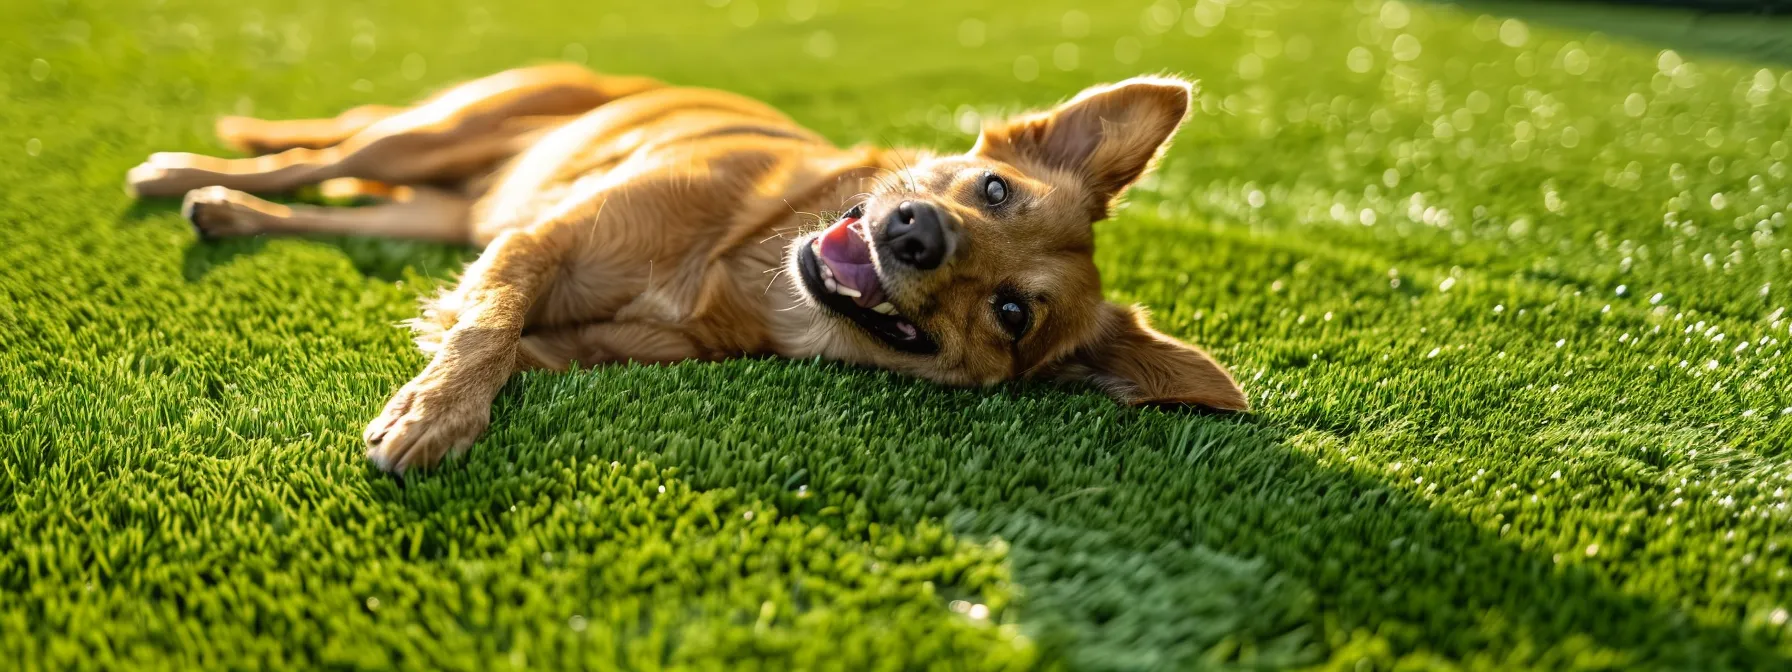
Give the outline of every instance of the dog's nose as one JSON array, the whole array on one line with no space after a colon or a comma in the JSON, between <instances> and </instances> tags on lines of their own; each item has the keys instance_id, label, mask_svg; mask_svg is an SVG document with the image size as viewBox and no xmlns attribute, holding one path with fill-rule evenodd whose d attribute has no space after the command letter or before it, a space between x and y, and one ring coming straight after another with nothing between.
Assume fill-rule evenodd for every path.
<instances>
[{"instance_id":1,"label":"dog's nose","mask_svg":"<svg viewBox=\"0 0 1792 672\"><path fill-rule=\"evenodd\" d=\"M885 244L897 261L920 270L930 270L936 268L943 262L949 245L942 215L936 207L926 202L904 201L888 216L884 230Z\"/></svg>"}]
</instances>

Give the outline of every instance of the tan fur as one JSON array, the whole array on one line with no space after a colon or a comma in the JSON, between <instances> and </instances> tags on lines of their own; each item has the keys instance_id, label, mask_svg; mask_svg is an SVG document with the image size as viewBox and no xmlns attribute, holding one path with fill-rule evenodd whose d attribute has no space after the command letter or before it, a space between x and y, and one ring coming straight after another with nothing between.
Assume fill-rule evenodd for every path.
<instances>
[{"instance_id":1,"label":"tan fur","mask_svg":"<svg viewBox=\"0 0 1792 672\"><path fill-rule=\"evenodd\" d=\"M1141 78L1088 90L1056 109L989 126L970 154L949 156L866 147L838 148L763 103L719 91L668 87L648 79L600 76L569 65L518 69L460 85L410 108L362 107L328 120L220 119L217 132L228 144L262 156L242 160L159 153L129 173L127 188L145 196L186 196L185 213L204 235L329 232L457 241L486 248L455 287L428 301L413 327L432 362L398 392L365 432L369 457L389 472L428 466L468 448L487 426L491 401L513 372L623 361L659 363L761 354L828 358L894 370L948 384L975 385L1024 378L1080 380L1095 384L1125 403L1179 403L1242 411L1248 403L1228 373L1203 352L1150 329L1141 310L1105 303L1092 257L1092 222L1105 217L1115 199L1147 169L1187 113L1190 84L1169 78ZM937 340L937 354L901 353L821 304L793 277L816 213L836 213L861 203L867 212L888 213L904 200L936 205L953 242L944 264L924 271L874 256L886 295L902 315ZM281 192L321 182L334 191L381 200L368 208L330 208L270 203L244 192ZM1017 340L998 323L991 297L1010 289L1028 296L1033 325ZM1013 186L1014 202L998 211L982 203L979 181L994 173Z\"/></svg>"}]
</instances>

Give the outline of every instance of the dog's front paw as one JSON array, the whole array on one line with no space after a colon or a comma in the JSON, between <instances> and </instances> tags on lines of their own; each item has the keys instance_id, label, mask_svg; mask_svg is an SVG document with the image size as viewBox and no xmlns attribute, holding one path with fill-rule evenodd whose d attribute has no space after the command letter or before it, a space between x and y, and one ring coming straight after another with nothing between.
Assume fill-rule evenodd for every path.
<instances>
[{"instance_id":1,"label":"dog's front paw","mask_svg":"<svg viewBox=\"0 0 1792 672\"><path fill-rule=\"evenodd\" d=\"M427 468L452 455L458 455L469 448L489 424L489 404L468 400L465 392L457 390L451 383L427 372L406 384L390 401L381 415L369 424L364 434L368 457L381 470L400 475L410 468Z\"/></svg>"}]
</instances>

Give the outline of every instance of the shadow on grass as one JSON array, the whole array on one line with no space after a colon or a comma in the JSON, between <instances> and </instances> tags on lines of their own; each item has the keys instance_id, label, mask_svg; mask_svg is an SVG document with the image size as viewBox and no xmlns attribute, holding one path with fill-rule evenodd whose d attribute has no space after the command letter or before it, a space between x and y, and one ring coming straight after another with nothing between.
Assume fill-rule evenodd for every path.
<instances>
[{"instance_id":1,"label":"shadow on grass","mask_svg":"<svg viewBox=\"0 0 1792 672\"><path fill-rule=\"evenodd\" d=\"M1394 655L1415 654L1502 667L1579 668L1792 669L1792 659L1739 629L1704 623L1673 604L1623 592L1617 577L1510 539L1371 476L1316 463L1298 447L1313 435L1263 415L1211 416L1116 407L1098 395L1036 385L990 390L953 390L833 365L757 361L663 367L613 367L569 374L532 374L510 384L494 409L495 425L472 456L395 492L396 500L427 522L447 500L459 511L489 509L494 516L560 460L649 461L701 489L732 488L835 530L850 529L856 515L884 525L911 526L923 519L944 519L960 536L1009 542L1022 623L1049 654L1088 669L1186 668L1217 662L1276 667L1315 663L1327 653L1391 663ZM655 414L630 413L634 399L654 399ZM766 381L742 396L740 379Z\"/></svg>"},{"instance_id":2,"label":"shadow on grass","mask_svg":"<svg viewBox=\"0 0 1792 672\"><path fill-rule=\"evenodd\" d=\"M1514 17L1533 22L1602 33L1612 36L1687 52L1702 53L1747 62L1769 62L1792 65L1792 16L1766 16L1743 13L1713 13L1688 9L1583 0L1563 1L1520 0L1435 0L1438 4L1455 5L1467 11Z\"/></svg>"}]
</instances>

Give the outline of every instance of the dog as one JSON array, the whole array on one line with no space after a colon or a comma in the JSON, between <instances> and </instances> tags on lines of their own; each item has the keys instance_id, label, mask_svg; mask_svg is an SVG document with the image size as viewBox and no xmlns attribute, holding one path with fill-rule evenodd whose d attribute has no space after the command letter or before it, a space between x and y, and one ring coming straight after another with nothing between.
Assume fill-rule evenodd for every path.
<instances>
[{"instance_id":1,"label":"dog","mask_svg":"<svg viewBox=\"0 0 1792 672\"><path fill-rule=\"evenodd\" d=\"M894 371L952 386L982 386L1022 379L1092 383L1123 404L1188 405L1223 411L1246 411L1248 399L1227 370L1203 351L1152 329L1142 308L1105 302L1093 256L1093 223L1107 218L1124 191L1151 167L1189 112L1193 84L1170 76L1145 76L1090 88L1051 109L985 125L974 147L963 155L860 146L842 149L762 102L716 90L674 87L648 78L602 75L568 64L520 68L458 85L410 107L361 106L330 119L279 121L224 116L215 125L222 142L255 158L230 159L160 152L127 173L127 191L139 197L184 197L182 212L202 237L272 234L351 234L445 241L484 247L454 287L426 300L422 316L409 324L432 361L396 393L363 433L369 459L388 473L426 468L469 449L489 424L490 405L515 372L614 362L666 363L757 355L827 359ZM290 192L314 184L329 194L374 200L361 208L279 204L250 195Z\"/></svg>"}]
</instances>

